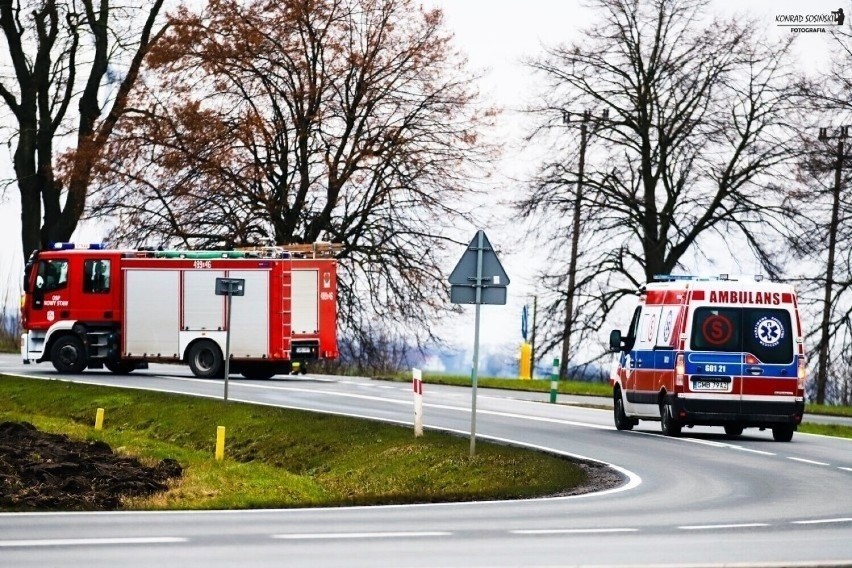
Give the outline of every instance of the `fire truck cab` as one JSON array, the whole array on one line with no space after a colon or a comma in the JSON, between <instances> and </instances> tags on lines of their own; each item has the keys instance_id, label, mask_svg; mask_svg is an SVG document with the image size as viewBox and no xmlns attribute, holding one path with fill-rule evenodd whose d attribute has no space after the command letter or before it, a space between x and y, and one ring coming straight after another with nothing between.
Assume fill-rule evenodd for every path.
<instances>
[{"instance_id":1,"label":"fire truck cab","mask_svg":"<svg viewBox=\"0 0 852 568\"><path fill-rule=\"evenodd\" d=\"M610 336L610 349L616 353L610 378L613 389L614 419L617 430L630 430L641 420L660 421L664 435L678 436L682 428L698 425L723 426L728 437L739 436L745 427L771 428L775 441L790 441L803 416L806 361L803 335L795 290L789 285L764 281L758 277L750 281L731 280L726 276L711 279L687 276L660 276L638 290L639 299L627 331L613 330Z\"/></svg>"},{"instance_id":2,"label":"fire truck cab","mask_svg":"<svg viewBox=\"0 0 852 568\"><path fill-rule=\"evenodd\" d=\"M101 246L58 243L49 250L35 252L26 264L22 305L21 354L25 363L50 361L59 372L78 373L87 368L107 368L116 374L126 374L151 362L186 363L197 377L222 377L227 335L229 332L230 370L250 378L266 378L291 371L293 362L299 362L303 373L305 362L338 357L336 333L337 285L334 246L326 243L229 251L105 250ZM242 279L244 295L232 295L229 314L226 301L229 297L216 294L216 278Z\"/></svg>"}]
</instances>

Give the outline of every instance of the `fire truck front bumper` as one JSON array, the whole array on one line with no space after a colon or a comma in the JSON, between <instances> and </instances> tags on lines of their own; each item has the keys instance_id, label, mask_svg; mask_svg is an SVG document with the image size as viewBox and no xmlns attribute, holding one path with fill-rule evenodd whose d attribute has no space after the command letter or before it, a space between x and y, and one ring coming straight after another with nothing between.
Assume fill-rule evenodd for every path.
<instances>
[{"instance_id":1,"label":"fire truck front bumper","mask_svg":"<svg viewBox=\"0 0 852 568\"><path fill-rule=\"evenodd\" d=\"M29 364L33 362L40 362L43 356L43 350L45 342L45 333L38 331L32 331L21 334L20 348L23 364Z\"/></svg>"}]
</instances>

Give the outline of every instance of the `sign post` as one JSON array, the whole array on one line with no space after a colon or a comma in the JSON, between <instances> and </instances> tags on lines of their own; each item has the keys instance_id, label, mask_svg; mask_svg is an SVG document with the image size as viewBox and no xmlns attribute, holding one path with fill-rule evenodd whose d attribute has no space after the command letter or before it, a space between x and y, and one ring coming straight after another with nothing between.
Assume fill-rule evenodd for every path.
<instances>
[{"instance_id":1,"label":"sign post","mask_svg":"<svg viewBox=\"0 0 852 568\"><path fill-rule=\"evenodd\" d=\"M227 296L225 315L225 324L226 338L224 368L224 401L228 401L228 393L230 349L230 331L231 309L232 296L243 296L245 291L245 279L223 278L215 278L215 294Z\"/></svg>"},{"instance_id":2,"label":"sign post","mask_svg":"<svg viewBox=\"0 0 852 568\"><path fill-rule=\"evenodd\" d=\"M473 363L471 377L472 396L471 412L470 457L475 456L477 380L478 375L480 308L482 304L506 305L506 289L510 281L484 231L478 230L448 279L451 286L451 302L458 304L475 304L475 325Z\"/></svg>"}]
</instances>

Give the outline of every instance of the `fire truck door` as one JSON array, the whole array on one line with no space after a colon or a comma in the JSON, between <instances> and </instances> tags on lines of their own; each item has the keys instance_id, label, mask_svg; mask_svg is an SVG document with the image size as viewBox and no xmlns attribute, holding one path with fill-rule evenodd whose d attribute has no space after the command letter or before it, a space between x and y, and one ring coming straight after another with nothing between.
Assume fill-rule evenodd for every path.
<instances>
[{"instance_id":1,"label":"fire truck door","mask_svg":"<svg viewBox=\"0 0 852 568\"><path fill-rule=\"evenodd\" d=\"M66 319L70 318L69 309L70 304L69 283L69 263L67 259L43 259L39 261L33 291L33 310L30 315L29 325L34 328L50 326L59 319Z\"/></svg>"}]
</instances>

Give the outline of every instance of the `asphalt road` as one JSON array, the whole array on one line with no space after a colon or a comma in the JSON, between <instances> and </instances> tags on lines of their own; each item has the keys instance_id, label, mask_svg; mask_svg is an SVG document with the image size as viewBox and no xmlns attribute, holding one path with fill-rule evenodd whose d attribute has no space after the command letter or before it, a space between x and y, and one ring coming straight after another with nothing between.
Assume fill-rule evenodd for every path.
<instances>
[{"instance_id":1,"label":"asphalt road","mask_svg":"<svg viewBox=\"0 0 852 568\"><path fill-rule=\"evenodd\" d=\"M677 439L659 436L659 424L642 422L634 432L615 432L609 411L563 404L522 399L517 393L480 389L477 405L477 435L601 461L617 467L626 480L619 489L583 496L506 502L322 509L246 511L0 514L0 566L286 566L425 567L446 566L852 566L852 441L797 433L791 443L772 442L771 433L749 430L734 442L723 437L721 429L693 428ZM411 423L413 414L411 385L352 378L309 376L257 381L230 379L229 396L234 400ZM156 365L125 378L92 371L73 379L85 382L222 397L222 381L195 380L185 368ZM470 389L425 385L424 412L426 426L466 433L470 426ZM0 371L59 378L49 364L23 366L15 356L0 356Z\"/></svg>"}]
</instances>

